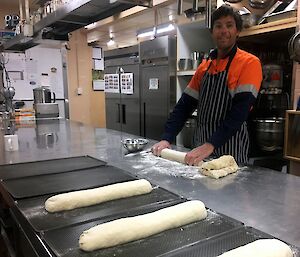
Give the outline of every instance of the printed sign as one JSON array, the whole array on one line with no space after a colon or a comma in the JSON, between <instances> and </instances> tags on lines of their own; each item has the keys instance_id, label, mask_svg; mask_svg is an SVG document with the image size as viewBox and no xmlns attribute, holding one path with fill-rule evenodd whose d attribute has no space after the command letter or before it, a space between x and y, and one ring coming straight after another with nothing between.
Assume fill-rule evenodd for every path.
<instances>
[{"instance_id":1,"label":"printed sign","mask_svg":"<svg viewBox=\"0 0 300 257\"><path fill-rule=\"evenodd\" d=\"M105 88L105 92L110 93L120 93L119 80L119 74L105 74L104 77Z\"/></svg>"},{"instance_id":2,"label":"printed sign","mask_svg":"<svg viewBox=\"0 0 300 257\"><path fill-rule=\"evenodd\" d=\"M123 73L120 75L121 85L121 93L124 94L133 94L134 87L133 74L134 73Z\"/></svg>"},{"instance_id":3,"label":"printed sign","mask_svg":"<svg viewBox=\"0 0 300 257\"><path fill-rule=\"evenodd\" d=\"M159 82L158 78L150 78L149 81L149 90L158 90L159 86Z\"/></svg>"}]
</instances>

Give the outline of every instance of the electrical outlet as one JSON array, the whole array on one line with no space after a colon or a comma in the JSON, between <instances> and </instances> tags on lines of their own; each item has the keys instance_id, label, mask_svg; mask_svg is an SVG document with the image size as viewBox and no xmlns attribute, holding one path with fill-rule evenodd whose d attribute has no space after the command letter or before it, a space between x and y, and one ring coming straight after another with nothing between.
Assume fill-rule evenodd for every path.
<instances>
[{"instance_id":1,"label":"electrical outlet","mask_svg":"<svg viewBox=\"0 0 300 257\"><path fill-rule=\"evenodd\" d=\"M78 95L82 95L83 92L83 88L82 87L78 87L77 89L77 93Z\"/></svg>"}]
</instances>

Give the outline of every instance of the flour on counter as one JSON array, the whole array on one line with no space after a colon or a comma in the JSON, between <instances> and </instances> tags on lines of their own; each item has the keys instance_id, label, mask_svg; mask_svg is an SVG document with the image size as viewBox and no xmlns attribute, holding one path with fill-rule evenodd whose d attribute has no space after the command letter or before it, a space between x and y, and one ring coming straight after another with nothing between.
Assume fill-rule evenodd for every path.
<instances>
[{"instance_id":1,"label":"flour on counter","mask_svg":"<svg viewBox=\"0 0 300 257\"><path fill-rule=\"evenodd\" d=\"M135 157L132 161L134 163L132 167L135 169L139 170L145 174L146 173L151 173L155 172L173 176L178 177L184 177L192 179L200 178L205 177L205 176L199 173L199 169L196 167L190 166L176 162L167 160L153 155L152 153L145 153Z\"/></svg>"}]
</instances>

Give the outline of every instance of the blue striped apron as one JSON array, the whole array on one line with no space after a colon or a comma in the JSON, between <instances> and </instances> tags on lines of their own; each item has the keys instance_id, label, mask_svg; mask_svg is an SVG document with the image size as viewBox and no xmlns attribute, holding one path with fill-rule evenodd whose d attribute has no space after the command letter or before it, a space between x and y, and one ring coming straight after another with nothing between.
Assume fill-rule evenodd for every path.
<instances>
[{"instance_id":1,"label":"blue striped apron","mask_svg":"<svg viewBox=\"0 0 300 257\"><path fill-rule=\"evenodd\" d=\"M198 110L197 127L194 134L193 141L194 147L200 146L206 142L218 128L221 123L225 120L227 112L230 111L232 104L232 98L227 85L227 80L228 72L232 59L234 58L235 52L230 57L225 70L216 74L209 74L208 71L211 65L210 64L200 83L202 83L199 92L199 98L197 112ZM233 156L238 163L247 163L248 159L249 139L246 122L244 122L241 127L225 144L220 147L215 149L212 155L216 157L219 157L225 154L229 154Z\"/></svg>"}]
</instances>

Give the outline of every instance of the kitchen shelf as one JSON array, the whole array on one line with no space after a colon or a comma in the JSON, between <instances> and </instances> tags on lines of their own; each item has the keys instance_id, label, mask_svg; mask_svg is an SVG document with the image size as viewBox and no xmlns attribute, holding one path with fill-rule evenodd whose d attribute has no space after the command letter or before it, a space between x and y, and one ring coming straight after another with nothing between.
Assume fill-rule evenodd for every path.
<instances>
[{"instance_id":1,"label":"kitchen shelf","mask_svg":"<svg viewBox=\"0 0 300 257\"><path fill-rule=\"evenodd\" d=\"M193 76L196 71L197 70L186 70L182 71L177 71L177 76Z\"/></svg>"},{"instance_id":2,"label":"kitchen shelf","mask_svg":"<svg viewBox=\"0 0 300 257\"><path fill-rule=\"evenodd\" d=\"M242 37L250 36L260 34L265 33L282 30L291 28L295 28L297 25L297 17L293 17L291 18L283 19L268 23L254 26L247 29L245 29L241 32L239 36Z\"/></svg>"}]
</instances>

